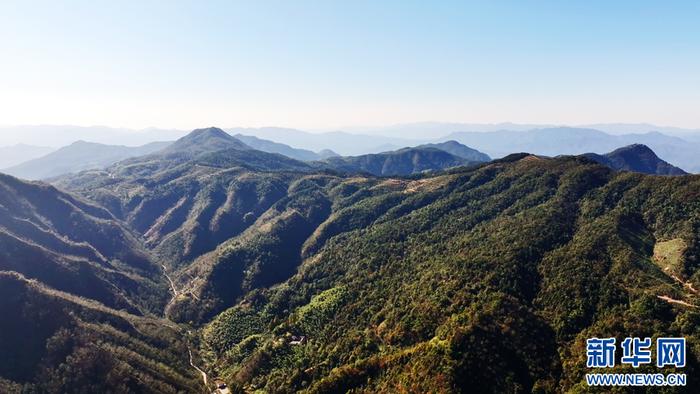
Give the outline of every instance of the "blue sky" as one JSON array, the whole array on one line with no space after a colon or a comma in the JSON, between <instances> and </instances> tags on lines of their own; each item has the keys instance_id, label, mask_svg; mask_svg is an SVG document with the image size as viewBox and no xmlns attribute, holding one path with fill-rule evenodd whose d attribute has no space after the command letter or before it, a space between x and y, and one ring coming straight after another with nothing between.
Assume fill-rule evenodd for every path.
<instances>
[{"instance_id":1,"label":"blue sky","mask_svg":"<svg viewBox=\"0 0 700 394\"><path fill-rule=\"evenodd\" d=\"M138 127L257 126L272 125L309 128L326 128L424 121L553 123L642 122L700 128L700 1L225 1L3 1L0 5L0 124L66 124Z\"/></svg>"}]
</instances>

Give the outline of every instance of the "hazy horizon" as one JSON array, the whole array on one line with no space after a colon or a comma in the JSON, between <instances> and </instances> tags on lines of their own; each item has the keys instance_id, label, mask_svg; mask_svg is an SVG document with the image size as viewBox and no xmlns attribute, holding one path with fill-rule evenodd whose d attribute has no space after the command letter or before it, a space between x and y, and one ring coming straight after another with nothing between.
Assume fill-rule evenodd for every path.
<instances>
[{"instance_id":1,"label":"hazy horizon","mask_svg":"<svg viewBox=\"0 0 700 394\"><path fill-rule=\"evenodd\" d=\"M314 134L321 134L338 132L359 135L367 135L375 137L407 141L425 142L448 137L451 133L466 132L525 131L545 128L582 128L599 130L612 135L631 134L643 134L651 132L659 132L672 136L681 136L700 133L700 129L680 128L672 126L637 123L561 124L523 124L512 122L486 123L471 123L426 121L373 126L362 126L326 129L310 129L284 126L269 126L257 127L208 125L204 124L196 128L215 127L260 137L259 131L278 129L283 135L287 129ZM181 137L193 130L157 127L150 127L138 129L100 125L85 126L79 125L59 125L43 124L39 125L0 125L0 147L9 147L17 145L25 145L41 147L59 148L81 140L89 142L116 145L137 146L152 142L171 141ZM277 138L261 136L276 142L284 142ZM296 145L287 141L292 146Z\"/></svg>"}]
</instances>

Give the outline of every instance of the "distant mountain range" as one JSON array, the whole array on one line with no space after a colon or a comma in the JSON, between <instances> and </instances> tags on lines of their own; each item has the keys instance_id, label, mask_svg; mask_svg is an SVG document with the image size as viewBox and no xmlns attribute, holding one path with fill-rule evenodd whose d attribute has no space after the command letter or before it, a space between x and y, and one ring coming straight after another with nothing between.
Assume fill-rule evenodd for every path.
<instances>
[{"instance_id":1,"label":"distant mountain range","mask_svg":"<svg viewBox=\"0 0 700 394\"><path fill-rule=\"evenodd\" d=\"M16 145L0 147L0 169L17 165L26 161L34 159L48 154L54 150L53 148L36 146L21 144Z\"/></svg>"},{"instance_id":2,"label":"distant mountain range","mask_svg":"<svg viewBox=\"0 0 700 394\"><path fill-rule=\"evenodd\" d=\"M490 160L489 156L453 141L425 145L414 148L406 148L396 151L352 157L341 157L331 150L323 150L318 153L307 150L293 148L287 145L251 136L236 135L235 137L220 129L212 128L198 129L174 142L165 142L153 143L139 147L114 146L80 141L41 157L0 171L28 180L46 179L85 170L99 170L126 159L155 154L181 157L173 162L207 153L228 150L229 160L234 156L239 160L248 157L244 165L263 166L273 169L269 164L276 163L284 167L308 171L311 167L301 161L314 162L314 168L325 168L347 172L366 172L377 175L405 175L428 170L437 170L462 165L482 162ZM290 167L290 161L285 158L301 160ZM225 155L219 153L217 160Z\"/></svg>"},{"instance_id":3,"label":"distant mountain range","mask_svg":"<svg viewBox=\"0 0 700 394\"><path fill-rule=\"evenodd\" d=\"M287 128L267 127L263 128L232 128L226 130L233 134L240 134L253 136L316 152L328 149L344 156L353 156L371 153L378 153L401 148L407 146L414 146L423 142L431 142L429 138L414 140L407 138L386 137L381 135L356 134L339 131L319 133L312 133L300 130Z\"/></svg>"},{"instance_id":4,"label":"distant mountain range","mask_svg":"<svg viewBox=\"0 0 700 394\"><path fill-rule=\"evenodd\" d=\"M0 170L0 171L20 178L32 180L45 179L69 173L73 173L90 169L101 168L131 157L140 156L161 150L169 145L169 142L156 142L138 147L132 147L113 145L107 145L82 141L78 141L44 156L24 162L14 166Z\"/></svg>"},{"instance_id":5,"label":"distant mountain range","mask_svg":"<svg viewBox=\"0 0 700 394\"><path fill-rule=\"evenodd\" d=\"M659 132L670 135L681 136L700 136L700 129L659 126L645 123L604 123L575 125L569 126L558 124L522 124L509 122L493 123L467 123L445 122L417 122L378 127L347 127L341 129L347 132L360 134L381 135L392 137L417 139L434 138L458 132L483 132L506 131L526 131L538 129L568 127L586 129L595 129L611 134L642 134L652 132Z\"/></svg>"},{"instance_id":6,"label":"distant mountain range","mask_svg":"<svg viewBox=\"0 0 700 394\"><path fill-rule=\"evenodd\" d=\"M658 168L615 165L625 161L617 160L607 161L601 152L611 151L631 141L645 141L666 154L661 157L673 157L672 164L658 166L660 173L678 174L682 170L673 165L679 162L684 163L686 168L695 168L699 160L695 154L696 150L700 151L700 144L689 142L679 138L656 133L633 135L610 135L597 130L568 128L531 130L527 131L498 131L486 133L456 133L444 142L418 144L399 149L391 149L377 153L352 156L340 156L328 149L316 152L253 136L238 134L234 137L221 129L211 128L194 131L171 145L167 142L153 143L138 147L114 146L79 141L49 154L6 169L4 172L26 179L45 179L89 169L101 169L125 159L156 153L186 155L192 157L202 153L231 148L237 157L250 156L252 161L260 164L261 160L252 160L252 152L271 153L306 162L315 162L314 168L326 168L347 172L364 172L376 175L403 175L489 161L490 156L472 147L481 147L498 157L508 153L521 151L547 156L556 156L562 154L584 154L616 169L626 169L653 174ZM290 130L284 129L260 129L267 133L282 135ZM319 135L291 130L292 135L306 135L307 139L319 138ZM361 136L342 133L342 138L351 141ZM7 151L21 153L26 147L18 146ZM308 168L305 164L297 163L296 168ZM260 157L263 162L269 160L271 156ZM635 152L643 157L649 152ZM320 135L322 139L328 139L330 135ZM470 147L458 142L467 142ZM252 151L244 155L245 150ZM653 153L657 160L662 161Z\"/></svg>"},{"instance_id":7,"label":"distant mountain range","mask_svg":"<svg viewBox=\"0 0 700 394\"><path fill-rule=\"evenodd\" d=\"M33 145L46 146L59 148L80 140L109 145L141 146L156 141L172 141L185 135L190 131L184 130L150 128L140 130L101 126L46 125L26 125L22 126L6 126L0 127L0 146L11 145L22 143Z\"/></svg>"},{"instance_id":8,"label":"distant mountain range","mask_svg":"<svg viewBox=\"0 0 700 394\"><path fill-rule=\"evenodd\" d=\"M525 131L466 132L454 133L444 138L458 141L495 157L502 157L513 152L526 152L549 156L554 156L563 154L576 155L592 152L599 153L609 152L622 146L634 144L645 144L664 160L689 172L700 172L700 143L692 142L675 136L671 136L656 132L637 134L611 135L595 129L565 128L547 128Z\"/></svg>"},{"instance_id":9,"label":"distant mountain range","mask_svg":"<svg viewBox=\"0 0 700 394\"><path fill-rule=\"evenodd\" d=\"M262 139L257 137L240 134L236 134L233 136L252 148L269 153L278 153L297 160L308 161L321 160L331 157L338 156L338 154L329 149L323 149L317 153L310 150L294 148L288 145L268 140Z\"/></svg>"}]
</instances>

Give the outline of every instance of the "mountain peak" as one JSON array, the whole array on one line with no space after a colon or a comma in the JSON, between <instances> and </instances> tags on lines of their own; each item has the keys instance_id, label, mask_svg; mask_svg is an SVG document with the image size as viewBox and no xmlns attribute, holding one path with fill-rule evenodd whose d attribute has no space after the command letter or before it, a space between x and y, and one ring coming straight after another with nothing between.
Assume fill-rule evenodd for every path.
<instances>
[{"instance_id":1,"label":"mountain peak","mask_svg":"<svg viewBox=\"0 0 700 394\"><path fill-rule=\"evenodd\" d=\"M607 154L610 155L628 153L638 153L649 154L653 155L658 158L651 148L644 144L637 143L631 144L617 149Z\"/></svg>"},{"instance_id":2,"label":"mountain peak","mask_svg":"<svg viewBox=\"0 0 700 394\"><path fill-rule=\"evenodd\" d=\"M454 140L448 140L444 142L420 145L419 147L428 148L433 148L438 149L467 160L471 162L486 162L492 160L489 156L477 150L462 144Z\"/></svg>"},{"instance_id":3,"label":"mountain peak","mask_svg":"<svg viewBox=\"0 0 700 394\"><path fill-rule=\"evenodd\" d=\"M215 127L210 127L194 130L185 136L179 139L163 151L163 153L186 153L195 154L220 150L229 149L249 150L251 148L234 137L230 135L223 130Z\"/></svg>"},{"instance_id":4,"label":"mountain peak","mask_svg":"<svg viewBox=\"0 0 700 394\"><path fill-rule=\"evenodd\" d=\"M209 127L207 128L196 129L183 138L200 138L203 136L209 138L227 138L231 136L223 130L219 128L215 127Z\"/></svg>"},{"instance_id":5,"label":"mountain peak","mask_svg":"<svg viewBox=\"0 0 700 394\"><path fill-rule=\"evenodd\" d=\"M592 153L585 154L584 156L597 162L605 165L616 170L630 171L650 174L665 175L683 175L688 174L683 170L674 166L658 157L652 149L643 144L632 144L617 149L604 155L600 155Z\"/></svg>"}]
</instances>

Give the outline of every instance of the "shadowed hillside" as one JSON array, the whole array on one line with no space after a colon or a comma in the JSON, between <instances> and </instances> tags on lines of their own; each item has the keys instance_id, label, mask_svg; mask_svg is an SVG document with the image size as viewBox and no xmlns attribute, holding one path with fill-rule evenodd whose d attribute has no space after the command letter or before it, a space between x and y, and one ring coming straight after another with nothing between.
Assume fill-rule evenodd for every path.
<instances>
[{"instance_id":1,"label":"shadowed hillside","mask_svg":"<svg viewBox=\"0 0 700 394\"><path fill-rule=\"evenodd\" d=\"M188 364L187 349L178 328L171 323L151 318L137 317L105 307L101 304L48 288L19 274L0 271L0 314L6 317L0 322L0 352L0 391L4 393L21 392L61 393L74 392L131 392L158 393L200 392L199 378Z\"/></svg>"},{"instance_id":2,"label":"shadowed hillside","mask_svg":"<svg viewBox=\"0 0 700 394\"><path fill-rule=\"evenodd\" d=\"M54 288L99 301L115 308L123 308L139 313L149 310L158 310L167 296L162 294L163 286L159 268L151 259L134 234L104 209L60 191L49 185L37 183L27 183L5 175L0 175L0 270L16 271L28 277L39 280Z\"/></svg>"},{"instance_id":3,"label":"shadowed hillside","mask_svg":"<svg viewBox=\"0 0 700 394\"><path fill-rule=\"evenodd\" d=\"M0 393L33 392L51 393L108 391L170 393L199 391L198 376L188 364L187 347L179 327L168 321L156 318L171 297L160 267L142 245L137 235L105 209L42 183L28 183L6 175L0 175L0 314L4 317L0 325Z\"/></svg>"}]
</instances>

